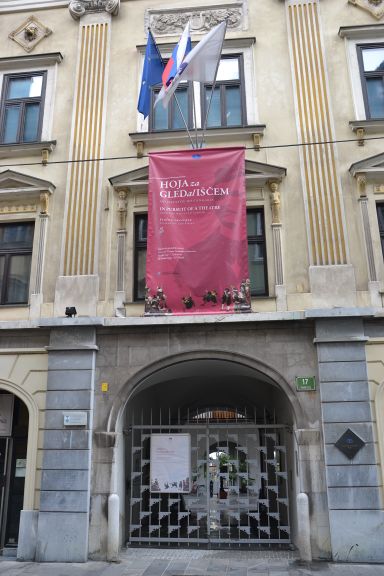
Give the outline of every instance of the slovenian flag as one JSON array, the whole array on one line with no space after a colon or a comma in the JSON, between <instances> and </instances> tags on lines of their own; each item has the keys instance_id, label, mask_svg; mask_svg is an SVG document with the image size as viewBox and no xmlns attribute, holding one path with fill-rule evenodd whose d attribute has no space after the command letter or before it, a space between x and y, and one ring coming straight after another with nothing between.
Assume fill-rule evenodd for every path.
<instances>
[{"instance_id":1,"label":"slovenian flag","mask_svg":"<svg viewBox=\"0 0 384 576\"><path fill-rule=\"evenodd\" d=\"M182 64L185 58L191 50L190 24L188 22L182 34L178 43L173 50L172 55L164 69L162 76L162 81L163 85L157 97L155 104L163 99L168 90L172 85L173 80L182 67Z\"/></svg>"},{"instance_id":2,"label":"slovenian flag","mask_svg":"<svg viewBox=\"0 0 384 576\"><path fill-rule=\"evenodd\" d=\"M162 81L165 88L169 86L173 80L177 73L185 57L190 52L192 47L191 43L190 30L190 26L189 22L188 22L182 34L178 43L173 50L172 55L167 64L162 75Z\"/></svg>"}]
</instances>

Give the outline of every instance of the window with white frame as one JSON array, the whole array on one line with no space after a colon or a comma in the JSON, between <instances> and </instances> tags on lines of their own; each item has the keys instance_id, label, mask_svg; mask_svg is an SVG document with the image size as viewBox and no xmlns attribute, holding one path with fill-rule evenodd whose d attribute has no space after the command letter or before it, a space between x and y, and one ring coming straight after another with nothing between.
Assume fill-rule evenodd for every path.
<instances>
[{"instance_id":1,"label":"window with white frame","mask_svg":"<svg viewBox=\"0 0 384 576\"><path fill-rule=\"evenodd\" d=\"M232 40L224 46L218 70L216 83L211 100L212 85L189 82L180 83L176 91L176 98L172 97L165 110L160 102L154 109L154 102L161 86L155 86L153 90L151 111L147 121L143 122L139 116L137 126L138 132L159 132L169 130L185 130L183 116L189 128L194 128L195 123L193 105L195 104L197 129L203 126L210 99L211 103L207 124L208 128L244 127L258 124L256 85L254 70L253 50L254 38L238 38ZM160 48L164 56L166 51L160 44Z\"/></svg>"},{"instance_id":2,"label":"window with white frame","mask_svg":"<svg viewBox=\"0 0 384 576\"><path fill-rule=\"evenodd\" d=\"M14 223L0 223L0 305L8 304L26 304L28 300L34 230L34 222L18 222Z\"/></svg>"},{"instance_id":3,"label":"window with white frame","mask_svg":"<svg viewBox=\"0 0 384 576\"><path fill-rule=\"evenodd\" d=\"M360 75L366 116L367 119L384 119L384 43L380 44L361 44L357 45L357 51L360 71Z\"/></svg>"},{"instance_id":4,"label":"window with white frame","mask_svg":"<svg viewBox=\"0 0 384 576\"><path fill-rule=\"evenodd\" d=\"M384 120L384 25L371 25L343 27L339 31L339 36L345 40L355 115L355 121L365 121L364 126L371 121L377 121Z\"/></svg>"},{"instance_id":5,"label":"window with white frame","mask_svg":"<svg viewBox=\"0 0 384 576\"><path fill-rule=\"evenodd\" d=\"M198 84L194 86L192 82L181 83L166 109L160 104L154 107L154 102L161 87L154 87L153 91L152 106L150 114L149 127L151 131L174 129L184 129L186 123L190 129L194 127L193 101L197 103L199 108L196 112L196 117L200 121L198 127L203 126L208 112L207 128L245 126L247 122L243 60L242 54L223 55L220 61L215 84ZM197 91L192 95L192 90Z\"/></svg>"},{"instance_id":6,"label":"window with white frame","mask_svg":"<svg viewBox=\"0 0 384 576\"><path fill-rule=\"evenodd\" d=\"M46 82L46 72L42 71L33 73L11 74L4 75L0 114L0 142L4 144L9 144L31 142L35 142L41 139L41 130L44 108L44 98Z\"/></svg>"},{"instance_id":7,"label":"window with white frame","mask_svg":"<svg viewBox=\"0 0 384 576\"><path fill-rule=\"evenodd\" d=\"M377 213L379 230L381 245L383 256L384 258L384 202L381 202L376 204Z\"/></svg>"},{"instance_id":8,"label":"window with white frame","mask_svg":"<svg viewBox=\"0 0 384 576\"><path fill-rule=\"evenodd\" d=\"M53 106L57 64L62 61L62 55L58 53L51 53L9 58L0 58L0 145L6 145L31 144L51 140L52 136Z\"/></svg>"}]
</instances>

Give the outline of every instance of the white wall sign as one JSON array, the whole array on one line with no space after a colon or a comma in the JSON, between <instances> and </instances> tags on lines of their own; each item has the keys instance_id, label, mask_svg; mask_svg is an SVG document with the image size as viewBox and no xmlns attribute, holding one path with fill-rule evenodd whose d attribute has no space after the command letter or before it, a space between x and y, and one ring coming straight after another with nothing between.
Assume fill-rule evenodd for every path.
<instances>
[{"instance_id":1,"label":"white wall sign","mask_svg":"<svg viewBox=\"0 0 384 576\"><path fill-rule=\"evenodd\" d=\"M85 412L78 412L72 411L74 412L63 412L63 422L64 426L86 426L87 424L87 413Z\"/></svg>"},{"instance_id":2,"label":"white wall sign","mask_svg":"<svg viewBox=\"0 0 384 576\"><path fill-rule=\"evenodd\" d=\"M151 492L164 493L189 493L191 485L191 443L190 434L151 434L151 441L150 472L150 488Z\"/></svg>"},{"instance_id":3,"label":"white wall sign","mask_svg":"<svg viewBox=\"0 0 384 576\"><path fill-rule=\"evenodd\" d=\"M0 436L11 436L12 432L13 408L14 400L14 396L10 394L0 394Z\"/></svg>"}]
</instances>

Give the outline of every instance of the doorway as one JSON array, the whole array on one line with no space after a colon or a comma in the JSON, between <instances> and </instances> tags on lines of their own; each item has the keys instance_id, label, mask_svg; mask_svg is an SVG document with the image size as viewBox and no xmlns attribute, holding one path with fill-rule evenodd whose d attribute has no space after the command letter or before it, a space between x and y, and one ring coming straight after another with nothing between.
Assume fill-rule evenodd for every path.
<instances>
[{"instance_id":1,"label":"doorway","mask_svg":"<svg viewBox=\"0 0 384 576\"><path fill-rule=\"evenodd\" d=\"M28 410L25 404L17 397L12 394L0 392L0 550L2 554L12 555L17 550L20 518L20 513L23 507L26 467L28 435Z\"/></svg>"},{"instance_id":2,"label":"doorway","mask_svg":"<svg viewBox=\"0 0 384 576\"><path fill-rule=\"evenodd\" d=\"M132 544L153 544L212 545L224 547L290 543L286 426L277 423L273 414L248 406L242 410L233 407L203 408L179 417L179 422L175 423L172 413L151 414L152 421L135 423L134 419L128 432L130 460L127 480L128 514L128 542ZM190 462L189 472L183 476L183 480L172 481L172 471L174 467L171 461L167 464L164 479L151 472L151 444L154 436L162 435L167 440L188 436L189 455L181 454L181 458ZM191 479L184 488L183 484L186 476Z\"/></svg>"}]
</instances>

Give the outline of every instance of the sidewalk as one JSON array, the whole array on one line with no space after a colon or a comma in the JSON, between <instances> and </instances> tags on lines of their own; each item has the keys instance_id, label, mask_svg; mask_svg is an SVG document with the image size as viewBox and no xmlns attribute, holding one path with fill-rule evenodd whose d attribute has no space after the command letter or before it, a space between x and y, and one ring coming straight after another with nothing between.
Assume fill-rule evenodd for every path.
<instances>
[{"instance_id":1,"label":"sidewalk","mask_svg":"<svg viewBox=\"0 0 384 576\"><path fill-rule=\"evenodd\" d=\"M82 564L44 563L18 562L12 559L0 557L0 575L9 576L306 576L310 575L321 576L384 576L384 565L360 564L338 564L323 562L316 562L309 564L301 564L295 552L273 551L193 550L181 550L133 549L122 551L120 563L111 563L92 561Z\"/></svg>"}]
</instances>

